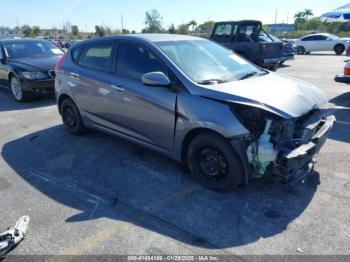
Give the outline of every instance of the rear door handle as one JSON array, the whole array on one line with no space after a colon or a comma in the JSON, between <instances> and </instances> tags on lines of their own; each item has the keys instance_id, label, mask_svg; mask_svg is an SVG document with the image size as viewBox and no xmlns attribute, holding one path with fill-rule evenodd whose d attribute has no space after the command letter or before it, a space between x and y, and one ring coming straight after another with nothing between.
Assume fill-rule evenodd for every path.
<instances>
[{"instance_id":1,"label":"rear door handle","mask_svg":"<svg viewBox=\"0 0 350 262\"><path fill-rule=\"evenodd\" d=\"M72 78L80 78L80 75L76 73L71 72L70 74Z\"/></svg>"},{"instance_id":2,"label":"rear door handle","mask_svg":"<svg viewBox=\"0 0 350 262\"><path fill-rule=\"evenodd\" d=\"M115 85L111 85L110 87L119 92L125 92L126 91L122 86L118 85L117 86Z\"/></svg>"}]
</instances>

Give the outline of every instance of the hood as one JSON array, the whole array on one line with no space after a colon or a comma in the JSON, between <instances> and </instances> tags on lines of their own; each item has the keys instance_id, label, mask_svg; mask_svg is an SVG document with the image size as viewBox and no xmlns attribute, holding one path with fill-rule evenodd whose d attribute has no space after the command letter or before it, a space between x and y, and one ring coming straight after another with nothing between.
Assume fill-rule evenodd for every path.
<instances>
[{"instance_id":1,"label":"hood","mask_svg":"<svg viewBox=\"0 0 350 262\"><path fill-rule=\"evenodd\" d=\"M60 58L62 56L50 56L52 57L36 58L24 58L8 61L19 66L24 67L27 71L28 69L29 68L33 68L37 70L44 71L54 70L55 66Z\"/></svg>"},{"instance_id":2,"label":"hood","mask_svg":"<svg viewBox=\"0 0 350 262\"><path fill-rule=\"evenodd\" d=\"M197 88L193 90L195 94L213 99L251 106L257 107L273 113L285 118L294 118L299 117L311 111L320 107L328 102L325 93L315 86L306 82L288 77L279 75L274 73L270 73L267 75L255 77L240 81L237 81Z\"/></svg>"}]
</instances>

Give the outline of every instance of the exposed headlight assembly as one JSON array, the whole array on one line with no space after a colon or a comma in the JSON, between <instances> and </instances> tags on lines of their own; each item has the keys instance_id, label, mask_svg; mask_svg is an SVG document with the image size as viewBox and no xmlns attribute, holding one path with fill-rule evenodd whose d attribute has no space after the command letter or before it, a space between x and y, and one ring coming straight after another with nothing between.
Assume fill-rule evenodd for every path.
<instances>
[{"instance_id":1,"label":"exposed headlight assembly","mask_svg":"<svg viewBox=\"0 0 350 262\"><path fill-rule=\"evenodd\" d=\"M49 76L45 73L41 72L37 71L39 72L22 72L22 73L24 77L25 78L29 80L36 80L49 78L47 77Z\"/></svg>"}]
</instances>

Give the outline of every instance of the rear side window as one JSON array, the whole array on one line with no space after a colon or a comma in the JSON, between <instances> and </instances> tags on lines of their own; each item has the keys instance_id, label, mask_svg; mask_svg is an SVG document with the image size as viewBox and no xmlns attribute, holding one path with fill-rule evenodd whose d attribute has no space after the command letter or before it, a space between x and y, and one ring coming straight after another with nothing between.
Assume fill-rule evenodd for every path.
<instances>
[{"instance_id":1,"label":"rear side window","mask_svg":"<svg viewBox=\"0 0 350 262\"><path fill-rule=\"evenodd\" d=\"M316 36L308 36L310 37L306 37L301 40L303 41L314 41L318 40L318 37Z\"/></svg>"},{"instance_id":2,"label":"rear side window","mask_svg":"<svg viewBox=\"0 0 350 262\"><path fill-rule=\"evenodd\" d=\"M97 42L89 45L85 47L81 54L79 58L79 65L92 69L105 72L111 72L112 70L112 62L113 60L112 55L113 45L113 41L106 41L102 42Z\"/></svg>"},{"instance_id":3,"label":"rear side window","mask_svg":"<svg viewBox=\"0 0 350 262\"><path fill-rule=\"evenodd\" d=\"M79 56L81 52L81 51L83 48L83 46L77 46L79 47L74 47L76 48L72 49L71 53L72 59L75 63L78 63Z\"/></svg>"},{"instance_id":4,"label":"rear side window","mask_svg":"<svg viewBox=\"0 0 350 262\"><path fill-rule=\"evenodd\" d=\"M140 45L131 43L123 43L118 44L117 70L118 75L139 80L141 80L142 75L147 73L154 72L162 72L167 75L168 73L167 67L158 59L156 55L144 47Z\"/></svg>"}]
</instances>

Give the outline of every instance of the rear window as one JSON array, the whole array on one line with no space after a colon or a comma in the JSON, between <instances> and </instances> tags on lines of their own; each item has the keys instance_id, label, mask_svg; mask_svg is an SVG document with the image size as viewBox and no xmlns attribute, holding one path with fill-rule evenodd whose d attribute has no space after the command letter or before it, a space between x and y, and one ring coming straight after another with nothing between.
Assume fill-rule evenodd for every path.
<instances>
[{"instance_id":1,"label":"rear window","mask_svg":"<svg viewBox=\"0 0 350 262\"><path fill-rule=\"evenodd\" d=\"M216 27L215 31L215 35L218 36L230 36L232 32L232 26L233 28L232 24L220 24Z\"/></svg>"},{"instance_id":2,"label":"rear window","mask_svg":"<svg viewBox=\"0 0 350 262\"><path fill-rule=\"evenodd\" d=\"M85 47L80 56L79 55L79 50L76 50L77 53L72 53L74 61L74 55L80 58L79 59L78 63L82 66L95 70L106 72L112 72L112 64L113 58L112 60L113 41L105 41L103 42L99 42L91 44Z\"/></svg>"}]
</instances>

